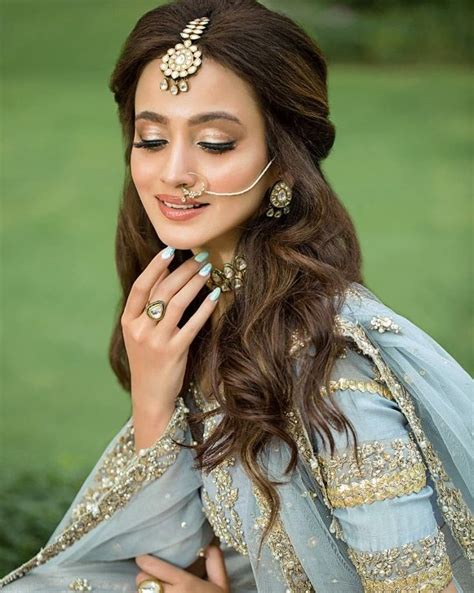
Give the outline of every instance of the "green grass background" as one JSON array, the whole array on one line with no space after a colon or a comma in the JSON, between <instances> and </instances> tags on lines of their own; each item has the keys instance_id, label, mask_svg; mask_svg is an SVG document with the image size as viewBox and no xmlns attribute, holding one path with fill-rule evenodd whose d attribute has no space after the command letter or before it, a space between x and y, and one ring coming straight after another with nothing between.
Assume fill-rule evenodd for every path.
<instances>
[{"instance_id":1,"label":"green grass background","mask_svg":"<svg viewBox=\"0 0 474 593\"><path fill-rule=\"evenodd\" d=\"M77 486L130 412L128 396L119 387L107 361L107 349L118 292L113 245L117 211L123 175L121 138L113 99L106 84L124 39L140 15L158 3L146 1L44 1L37 3L19 0L0 3L2 15L1 135L2 198L1 289L1 444L4 512L0 516L0 532L17 530L18 517L36 516L56 500L39 474L50 474ZM387 304L425 330L472 373L471 247L472 79L467 66L452 64L370 65L329 63L329 99L338 139L324 167L330 181L353 216L363 248L365 277L370 288ZM49 520L43 521L43 537L62 514L68 497L61 494ZM3 559L4 568L18 560L10 551ZM22 526L29 538L33 519ZM16 481L30 475L29 486ZM31 486L26 507L22 497Z\"/></svg>"}]
</instances>

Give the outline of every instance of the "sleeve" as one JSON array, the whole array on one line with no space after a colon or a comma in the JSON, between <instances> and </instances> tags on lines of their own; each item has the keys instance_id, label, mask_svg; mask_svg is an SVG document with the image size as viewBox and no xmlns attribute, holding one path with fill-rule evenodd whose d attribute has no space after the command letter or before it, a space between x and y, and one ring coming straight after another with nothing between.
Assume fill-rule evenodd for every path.
<instances>
[{"instance_id":1,"label":"sleeve","mask_svg":"<svg viewBox=\"0 0 474 593\"><path fill-rule=\"evenodd\" d=\"M349 350L331 379L332 392L329 396L351 422L358 438L359 466L353 453L353 440L342 433L332 433L336 444L335 455L331 457L327 446L315 435L317 455L326 489L326 494L336 521L336 533L347 545L347 553L361 579L363 590L368 593L385 593L425 591L436 593L444 591L453 578L452 570L443 535L436 520L434 491L427 479L427 469L407 421L388 389L374 375L369 361L361 355Z\"/></svg>"},{"instance_id":2,"label":"sleeve","mask_svg":"<svg viewBox=\"0 0 474 593\"><path fill-rule=\"evenodd\" d=\"M20 590L26 585L35 591L61 591L75 585L70 575L77 575L77 579L90 579L95 591L108 591L120 586L123 591L135 591L134 578L138 571L133 559L139 554L152 554L183 568L192 564L196 559L200 549L212 540L212 532L203 512L200 498L201 476L193 467L193 451L180 445L190 443L192 439L187 418L188 408L180 397L164 434L149 448L135 452L132 418L128 420L103 453L44 548L33 558L0 581L0 588L26 574L19 582ZM127 576L121 571L124 565Z\"/></svg>"}]
</instances>

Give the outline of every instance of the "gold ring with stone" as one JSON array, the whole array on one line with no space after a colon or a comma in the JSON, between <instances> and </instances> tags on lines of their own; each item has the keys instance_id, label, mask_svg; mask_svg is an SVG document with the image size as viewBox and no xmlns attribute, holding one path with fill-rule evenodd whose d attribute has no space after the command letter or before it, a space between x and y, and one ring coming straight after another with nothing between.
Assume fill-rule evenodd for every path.
<instances>
[{"instance_id":1,"label":"gold ring with stone","mask_svg":"<svg viewBox=\"0 0 474 593\"><path fill-rule=\"evenodd\" d=\"M164 588L162 583L158 579L152 578L148 578L148 579L141 581L138 586L138 593L164 593Z\"/></svg>"},{"instance_id":2,"label":"gold ring with stone","mask_svg":"<svg viewBox=\"0 0 474 593\"><path fill-rule=\"evenodd\" d=\"M161 300L155 300L147 303L146 309L146 313L149 318L156 321L160 321L163 317L165 313L166 305L165 301Z\"/></svg>"}]
</instances>

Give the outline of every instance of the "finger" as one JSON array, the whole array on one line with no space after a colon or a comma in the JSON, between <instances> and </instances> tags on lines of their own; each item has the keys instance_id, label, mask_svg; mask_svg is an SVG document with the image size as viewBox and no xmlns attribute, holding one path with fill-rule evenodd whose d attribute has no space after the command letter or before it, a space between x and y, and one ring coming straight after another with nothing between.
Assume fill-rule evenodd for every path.
<instances>
[{"instance_id":1,"label":"finger","mask_svg":"<svg viewBox=\"0 0 474 593\"><path fill-rule=\"evenodd\" d=\"M140 572L137 576L136 581L136 585L137 587L145 580L156 578L154 577L153 576L143 572ZM161 586L162 584L163 593L167 593L171 591L170 586L169 584L164 582L160 580Z\"/></svg>"},{"instance_id":2,"label":"finger","mask_svg":"<svg viewBox=\"0 0 474 593\"><path fill-rule=\"evenodd\" d=\"M177 268L167 277L161 282L156 284L150 292L149 299L151 301L160 299L169 305L170 300L181 290L206 263L207 263L205 258L204 261L199 261L192 257ZM160 328L164 328L162 324Z\"/></svg>"},{"instance_id":3,"label":"finger","mask_svg":"<svg viewBox=\"0 0 474 593\"><path fill-rule=\"evenodd\" d=\"M178 323L181 319L186 308L195 298L199 292L209 279L212 268L202 266L187 282L182 288L167 301L166 314L160 324L160 330L168 331L172 335L179 333ZM213 306L207 306L208 315L214 310ZM165 290L164 283L159 287L160 293ZM199 272L204 271L203 275ZM211 304L214 304L211 300Z\"/></svg>"},{"instance_id":4,"label":"finger","mask_svg":"<svg viewBox=\"0 0 474 593\"><path fill-rule=\"evenodd\" d=\"M229 590L229 582L223 554L221 549L217 546L211 545L206 550L206 568L209 582L210 582L222 588L227 593Z\"/></svg>"},{"instance_id":5,"label":"finger","mask_svg":"<svg viewBox=\"0 0 474 593\"><path fill-rule=\"evenodd\" d=\"M135 582L137 586L144 580L152 578L152 575L149 574L142 571L141 571L137 574Z\"/></svg>"},{"instance_id":6,"label":"finger","mask_svg":"<svg viewBox=\"0 0 474 593\"><path fill-rule=\"evenodd\" d=\"M149 555L136 556L135 560L140 569L156 578L170 584L176 584L180 582L184 579L185 580L190 576L187 572L167 562Z\"/></svg>"},{"instance_id":7,"label":"finger","mask_svg":"<svg viewBox=\"0 0 474 593\"><path fill-rule=\"evenodd\" d=\"M164 271L172 260L174 256L174 253L168 259L163 259L162 255L165 254L166 248L158 253L150 262L145 269L137 278L132 286L124 308L123 318L132 320L136 318L143 312L149 297L150 293L158 278Z\"/></svg>"},{"instance_id":8,"label":"finger","mask_svg":"<svg viewBox=\"0 0 474 593\"><path fill-rule=\"evenodd\" d=\"M214 300L209 299L212 293L211 291L206 297L196 311L176 334L177 339L182 340L187 344L191 343L195 338L207 320L215 309L218 301L218 299Z\"/></svg>"}]
</instances>

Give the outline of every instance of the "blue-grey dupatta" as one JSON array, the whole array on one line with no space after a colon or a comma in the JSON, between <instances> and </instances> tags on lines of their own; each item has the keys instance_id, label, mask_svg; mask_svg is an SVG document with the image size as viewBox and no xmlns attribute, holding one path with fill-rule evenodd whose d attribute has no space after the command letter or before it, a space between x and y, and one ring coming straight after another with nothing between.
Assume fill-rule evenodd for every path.
<instances>
[{"instance_id":1,"label":"blue-grey dupatta","mask_svg":"<svg viewBox=\"0 0 474 593\"><path fill-rule=\"evenodd\" d=\"M9 592L59 593L65 591L69 579L87 577L94 581L94 591L132 593L136 590L134 578L137 569L132 559L138 554L152 553L183 568L193 563L200 548L210 541L212 532L204 514L198 492L201 485L201 475L193 469L193 453L188 450L176 451L168 438L172 435L183 442L190 442L182 401L178 407L168 434L155 449L146 450L143 458L129 454L129 423L120 431L84 484L70 508L41 553L0 582ZM417 326L385 305L366 287L353 283L337 319L337 329L370 357L410 425L435 485L440 509L451 532L455 548L466 557L473 559L473 487L471 477L473 468L472 415L473 380L457 362L435 341ZM282 476L288 461L288 449L280 443L270 443L263 460L269 476L286 481L280 488L281 510L276 524L258 559L259 536L268 519L268 508L262 495L237 463L231 468L233 487L239 491L237 509L249 555L241 560L253 572L258 593L362 593L361 582L346 554L344 544L335 536L331 512L326 500L316 458L303 422L295 410L293 427L302 459L291 478ZM97 481L108 455L118 447L124 449L118 457L118 470L111 483ZM66 532L73 521L88 515L92 528L86 532Z\"/></svg>"}]
</instances>

